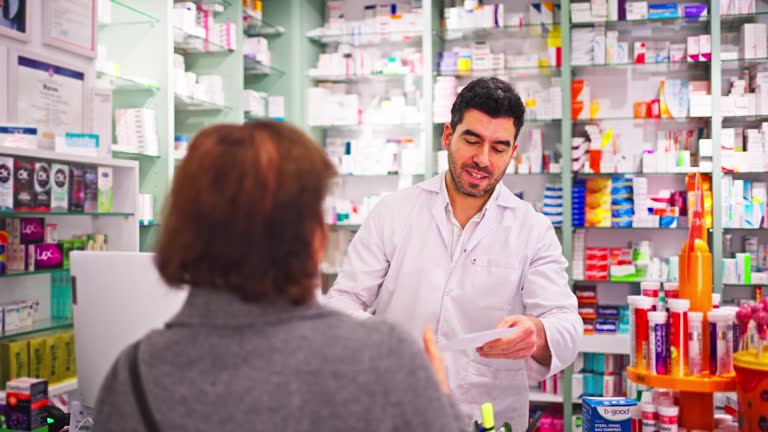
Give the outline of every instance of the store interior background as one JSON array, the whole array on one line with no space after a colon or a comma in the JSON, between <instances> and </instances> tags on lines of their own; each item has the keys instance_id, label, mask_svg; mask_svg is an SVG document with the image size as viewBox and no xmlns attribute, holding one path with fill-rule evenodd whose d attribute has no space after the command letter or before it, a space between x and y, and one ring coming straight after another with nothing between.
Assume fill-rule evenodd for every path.
<instances>
[{"instance_id":1,"label":"store interior background","mask_svg":"<svg viewBox=\"0 0 768 432\"><path fill-rule=\"evenodd\" d=\"M536 8L524 1L485 1L485 9L503 3L508 25L502 28L469 28L466 21L457 29L445 18L445 7L463 7L465 2L448 0L396 1L401 15L374 32L329 24L329 13L353 22L382 10L365 10L361 1L263 0L260 12L237 0L207 0L216 23L231 23L232 42L193 34L170 0L100 0L97 29L99 50L94 59L46 45L41 35L42 0L28 0L28 40L18 40L0 34L0 71L10 71L15 53L28 53L86 70L86 86L112 89L113 110L145 108L154 116L155 147L127 148L113 123L113 159L96 161L115 168L115 207L113 216L45 217L59 226L60 235L87 232L107 233L110 251L150 251L162 223L162 205L185 146L200 129L215 123L239 123L258 118L274 118L300 126L326 148L344 175L337 179L326 209L331 235L327 256L322 266L324 289L331 284L342 263L345 249L367 212L381 196L433 176L443 167L441 133L456 91L474 77L495 75L514 83L530 108L520 139L520 155L502 181L541 210L548 191L562 191L561 207L551 215L566 256L573 290L595 288L599 305L627 305L626 296L640 293L640 282L589 281L583 270L586 248L627 248L648 241L654 258L676 257L688 234L687 217L681 213L674 228L579 226L574 193L586 179L611 178L611 171L647 178L648 196L686 189L686 173L701 170L711 175L713 210L709 238L713 259L714 292L721 293L723 304L756 297L765 284L726 279L721 262L732 252L744 252L745 237L756 237L759 246L768 243L765 221L756 228L734 227L721 208L731 194L724 179L767 182L768 173L738 164L745 159L721 152L724 128L760 129L768 117L759 100L753 113L723 106L723 99L704 96L710 115L695 115L692 96L685 113L674 118L637 119L636 103L657 100L662 80L707 81L704 94L730 96L734 79L748 78L760 85L768 54L746 56L739 44L743 24L768 22L768 2L754 0L752 12L720 16L723 0L708 1L706 19L637 20L626 22L574 22L572 2L563 0L552 14L553 21L570 24L530 23ZM67 272L0 278L0 304L27 298L40 299L40 321L21 335L72 327L72 314L55 312L52 298L67 292ZM580 412L580 399L604 372L589 370L589 362L570 369L532 390L531 401L573 431L571 416ZM659 132L689 132L700 139L690 147L691 159L681 167L646 164L642 152L657 148ZM664 41L687 45L689 36L709 35L711 60L652 63L650 53ZM605 166L602 174L572 171L584 162L585 138L606 141L625 157L624 165ZM629 334L618 332L585 335L582 353L625 357L629 352ZM625 59L599 58L581 42L602 25L630 47ZM0 124L15 122L9 79L0 79ZM341 48L373 62L374 69L358 74L345 69ZM190 89L188 71L200 76L217 76L208 92ZM0 154L61 158L51 154L0 148ZM632 54L639 41L648 44L645 64L638 64ZM505 55L500 68L479 65L493 63L484 50ZM52 394L65 394L78 386L70 379ZM587 92L570 84L580 79L590 88ZM516 27L508 18L520 16L527 23ZM574 112L572 99L588 107ZM768 138L760 156L767 161ZM86 114L86 131L95 127ZM617 393L632 389L616 384ZM459 61L443 52L458 52ZM627 382L617 370L615 381Z\"/></svg>"}]
</instances>

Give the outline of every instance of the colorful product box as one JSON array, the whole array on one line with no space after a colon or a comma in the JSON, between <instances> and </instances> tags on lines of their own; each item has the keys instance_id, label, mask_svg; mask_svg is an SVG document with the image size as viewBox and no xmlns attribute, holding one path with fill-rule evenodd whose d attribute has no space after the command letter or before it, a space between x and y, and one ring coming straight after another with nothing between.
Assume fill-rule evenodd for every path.
<instances>
[{"instance_id":1,"label":"colorful product box","mask_svg":"<svg viewBox=\"0 0 768 432\"><path fill-rule=\"evenodd\" d=\"M70 165L69 182L69 212L81 213L84 212L85 204L85 185L84 168L79 165Z\"/></svg>"},{"instance_id":2,"label":"colorful product box","mask_svg":"<svg viewBox=\"0 0 768 432\"><path fill-rule=\"evenodd\" d=\"M51 167L53 182L52 180L51 203L51 210L55 212L67 212L69 208L69 177L70 169L68 165L57 163L53 163Z\"/></svg>"},{"instance_id":3,"label":"colorful product box","mask_svg":"<svg viewBox=\"0 0 768 432\"><path fill-rule=\"evenodd\" d=\"M11 243L8 247L8 264L7 264L9 272L22 272L26 270L26 246L24 245Z\"/></svg>"},{"instance_id":4,"label":"colorful product box","mask_svg":"<svg viewBox=\"0 0 768 432\"><path fill-rule=\"evenodd\" d=\"M34 258L34 271L49 269L63 268L64 262L64 255L63 246L59 243L42 243L44 244L30 245L29 246Z\"/></svg>"},{"instance_id":5,"label":"colorful product box","mask_svg":"<svg viewBox=\"0 0 768 432\"><path fill-rule=\"evenodd\" d=\"M48 347L48 341L46 337L37 337L29 340L29 370L30 377L48 380L50 381L50 377L49 373L50 369Z\"/></svg>"},{"instance_id":6,"label":"colorful product box","mask_svg":"<svg viewBox=\"0 0 768 432\"><path fill-rule=\"evenodd\" d=\"M113 210L113 170L109 167L99 167L97 171L98 177L98 212L103 213L111 213Z\"/></svg>"},{"instance_id":7,"label":"colorful product box","mask_svg":"<svg viewBox=\"0 0 768 432\"><path fill-rule=\"evenodd\" d=\"M29 371L28 342L25 340L11 340L0 344L0 385L5 385L9 380L29 376Z\"/></svg>"},{"instance_id":8,"label":"colorful product box","mask_svg":"<svg viewBox=\"0 0 768 432\"><path fill-rule=\"evenodd\" d=\"M63 364L61 358L61 344L62 340L59 334L49 334L45 336L48 362L47 360L48 369L47 374L50 383L57 383L63 381L63 376L60 368Z\"/></svg>"},{"instance_id":9,"label":"colorful product box","mask_svg":"<svg viewBox=\"0 0 768 432\"><path fill-rule=\"evenodd\" d=\"M72 331L62 332L60 337L61 351L61 359L62 361L60 371L62 380L74 378L77 376L77 368L75 347L74 332Z\"/></svg>"},{"instance_id":10,"label":"colorful product box","mask_svg":"<svg viewBox=\"0 0 768 432\"><path fill-rule=\"evenodd\" d=\"M98 212L98 171L96 167L88 166L84 168L84 195L85 199L84 206L84 211L87 213L94 213Z\"/></svg>"},{"instance_id":11,"label":"colorful product box","mask_svg":"<svg viewBox=\"0 0 768 432\"><path fill-rule=\"evenodd\" d=\"M13 184L14 190L14 210L21 212L30 212L34 210L35 206L34 173L34 165L31 161L22 159L15 159L14 164L14 180Z\"/></svg>"},{"instance_id":12,"label":"colorful product box","mask_svg":"<svg viewBox=\"0 0 768 432\"><path fill-rule=\"evenodd\" d=\"M48 384L46 380L29 378L20 378L8 382L6 395L7 401L8 416L10 421L9 425L13 430L34 431L48 427L46 408L48 404Z\"/></svg>"},{"instance_id":13,"label":"colorful product box","mask_svg":"<svg viewBox=\"0 0 768 432\"><path fill-rule=\"evenodd\" d=\"M584 397L582 401L583 430L588 431L603 431L632 432L631 415L631 407L636 406L637 402L631 399L625 398L602 398Z\"/></svg>"},{"instance_id":14,"label":"colorful product box","mask_svg":"<svg viewBox=\"0 0 768 432\"><path fill-rule=\"evenodd\" d=\"M14 200L14 158L4 156L0 158L0 211L12 211L14 207L13 198Z\"/></svg>"},{"instance_id":15,"label":"colorful product box","mask_svg":"<svg viewBox=\"0 0 768 432\"><path fill-rule=\"evenodd\" d=\"M19 243L24 245L43 243L45 236L45 218L35 218L25 217L23 218L19 218L19 222L20 232Z\"/></svg>"},{"instance_id":16,"label":"colorful product box","mask_svg":"<svg viewBox=\"0 0 768 432\"><path fill-rule=\"evenodd\" d=\"M679 8L677 3L666 3L662 4L648 4L648 19L671 19L678 18L679 14Z\"/></svg>"},{"instance_id":17,"label":"colorful product box","mask_svg":"<svg viewBox=\"0 0 768 432\"><path fill-rule=\"evenodd\" d=\"M51 174L49 162L37 161L34 164L34 182L35 204L34 212L49 212L51 204Z\"/></svg>"}]
</instances>

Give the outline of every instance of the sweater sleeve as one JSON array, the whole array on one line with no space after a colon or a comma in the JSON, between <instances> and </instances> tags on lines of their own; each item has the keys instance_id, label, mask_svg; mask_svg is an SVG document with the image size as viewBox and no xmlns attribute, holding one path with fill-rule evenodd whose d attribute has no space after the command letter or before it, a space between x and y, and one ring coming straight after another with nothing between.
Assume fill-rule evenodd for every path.
<instances>
[{"instance_id":1,"label":"sweater sleeve","mask_svg":"<svg viewBox=\"0 0 768 432\"><path fill-rule=\"evenodd\" d=\"M383 395L390 409L388 414L395 431L413 430L464 431L469 429L452 397L443 393L438 384L433 371L421 346L415 343L413 339L393 326L388 324L390 334L383 346L381 354L379 358L386 361L380 380Z\"/></svg>"}]
</instances>

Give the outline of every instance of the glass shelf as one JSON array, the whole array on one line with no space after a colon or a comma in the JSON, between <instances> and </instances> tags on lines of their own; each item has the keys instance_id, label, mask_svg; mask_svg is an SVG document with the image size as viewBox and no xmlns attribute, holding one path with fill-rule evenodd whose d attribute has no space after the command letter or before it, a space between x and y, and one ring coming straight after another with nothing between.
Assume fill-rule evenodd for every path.
<instances>
[{"instance_id":1,"label":"glass shelf","mask_svg":"<svg viewBox=\"0 0 768 432\"><path fill-rule=\"evenodd\" d=\"M111 5L114 10L120 10L124 12L119 15L125 16L125 19L116 20L104 23L98 23L100 29L119 26L146 25L153 25L159 22L158 18L144 11L129 5L120 0L111 0Z\"/></svg>"},{"instance_id":2,"label":"glass shelf","mask_svg":"<svg viewBox=\"0 0 768 432\"><path fill-rule=\"evenodd\" d=\"M330 229L349 230L356 230L360 229L361 225L359 224L350 224L343 223L339 224L327 224L327 225Z\"/></svg>"},{"instance_id":3,"label":"glass shelf","mask_svg":"<svg viewBox=\"0 0 768 432\"><path fill-rule=\"evenodd\" d=\"M150 91L154 93L159 92L159 87L154 83L145 82L140 79L116 76L105 72L97 71L97 78L108 82L111 88L115 91Z\"/></svg>"},{"instance_id":4,"label":"glass shelf","mask_svg":"<svg viewBox=\"0 0 768 432\"><path fill-rule=\"evenodd\" d=\"M59 216L92 217L129 217L134 215L133 213L121 212L104 213L98 212L91 212L87 213L83 212L79 213L69 212L26 212L4 211L0 213L0 217L38 217Z\"/></svg>"},{"instance_id":5,"label":"glass shelf","mask_svg":"<svg viewBox=\"0 0 768 432\"><path fill-rule=\"evenodd\" d=\"M615 20L580 22L572 22L572 27L590 27L598 25L613 26L624 26L643 25L655 23L668 24L672 26L677 24L682 25L696 25L707 24L710 20L709 15L704 17L683 17L659 19L649 19Z\"/></svg>"},{"instance_id":6,"label":"glass shelf","mask_svg":"<svg viewBox=\"0 0 768 432\"><path fill-rule=\"evenodd\" d=\"M420 79L423 77L419 74L386 74L378 73L376 74L358 76L336 75L327 75L309 76L309 78L315 81L336 82L359 82L382 81L386 81L403 80L407 77L411 77L415 79Z\"/></svg>"},{"instance_id":7,"label":"glass shelf","mask_svg":"<svg viewBox=\"0 0 768 432\"><path fill-rule=\"evenodd\" d=\"M277 75L281 76L286 75L284 71L272 65L267 65L259 61L252 59L248 57L244 57L244 71L245 75L252 76L258 76Z\"/></svg>"},{"instance_id":8,"label":"glass shelf","mask_svg":"<svg viewBox=\"0 0 768 432\"><path fill-rule=\"evenodd\" d=\"M545 24L552 27L548 30L544 24L525 23L516 25L509 25L501 27L481 28L461 28L451 29L443 28L434 32L445 40L451 40L473 38L482 36L483 37L500 35L504 37L515 36L547 37L551 33L553 29L559 28L559 23Z\"/></svg>"},{"instance_id":9,"label":"glass shelf","mask_svg":"<svg viewBox=\"0 0 768 432\"><path fill-rule=\"evenodd\" d=\"M174 27L174 48L175 52L183 54L192 53L228 53L233 51L226 48L226 47L215 42L200 36L191 34L177 27Z\"/></svg>"},{"instance_id":10,"label":"glass shelf","mask_svg":"<svg viewBox=\"0 0 768 432\"><path fill-rule=\"evenodd\" d=\"M651 69L655 72L661 70L667 71L674 70L687 71L693 68L704 65L709 66L711 62L707 61L700 61L698 62L673 62L655 63L628 63L606 64L591 64L587 65L577 64L572 64L572 69L606 68L634 68ZM702 68L704 72L707 68Z\"/></svg>"},{"instance_id":11,"label":"glass shelf","mask_svg":"<svg viewBox=\"0 0 768 432\"><path fill-rule=\"evenodd\" d=\"M285 33L285 28L281 26L272 24L262 18L260 24L255 24L247 23L244 29L245 36L250 37L262 37L279 36Z\"/></svg>"},{"instance_id":12,"label":"glass shelf","mask_svg":"<svg viewBox=\"0 0 768 432\"><path fill-rule=\"evenodd\" d=\"M374 45L393 43L407 43L420 41L422 38L422 34L421 30L412 30L410 31L384 32L356 33L328 33L308 34L307 38L313 42L323 44L349 44L353 46Z\"/></svg>"},{"instance_id":13,"label":"glass shelf","mask_svg":"<svg viewBox=\"0 0 768 432\"><path fill-rule=\"evenodd\" d=\"M743 122L752 121L756 121L760 122L764 121L768 121L768 115L758 115L743 115L723 116L723 121L745 121Z\"/></svg>"},{"instance_id":14,"label":"glass shelf","mask_svg":"<svg viewBox=\"0 0 768 432\"><path fill-rule=\"evenodd\" d=\"M743 64L751 66L752 65L759 65L764 64L768 61L768 57L754 58L748 58L739 57L735 58L726 58L721 60L723 66L727 66L737 64L741 65Z\"/></svg>"},{"instance_id":15,"label":"glass shelf","mask_svg":"<svg viewBox=\"0 0 768 432\"><path fill-rule=\"evenodd\" d=\"M139 221L139 227L142 228L157 227L161 225L158 223L146 221Z\"/></svg>"},{"instance_id":16,"label":"glass shelf","mask_svg":"<svg viewBox=\"0 0 768 432\"><path fill-rule=\"evenodd\" d=\"M186 96L175 94L174 96L176 109L184 111L221 111L230 109L228 106L220 105L210 102L201 100Z\"/></svg>"},{"instance_id":17,"label":"glass shelf","mask_svg":"<svg viewBox=\"0 0 768 432\"><path fill-rule=\"evenodd\" d=\"M572 173L576 177L601 177L624 176L683 176L689 174L695 174L698 172L631 172L626 172L622 173ZM701 172L701 174L710 174L712 173Z\"/></svg>"},{"instance_id":18,"label":"glass shelf","mask_svg":"<svg viewBox=\"0 0 768 432\"><path fill-rule=\"evenodd\" d=\"M73 321L68 318L48 318L50 319L38 320L32 325L12 331L4 333L0 338L4 340L12 338L16 338L49 331L66 329L72 327Z\"/></svg>"},{"instance_id":19,"label":"glass shelf","mask_svg":"<svg viewBox=\"0 0 768 432\"><path fill-rule=\"evenodd\" d=\"M689 227L663 228L665 227L588 227L580 226L578 227L572 227L576 230L646 230L669 231L685 231L689 230Z\"/></svg>"},{"instance_id":20,"label":"glass shelf","mask_svg":"<svg viewBox=\"0 0 768 432\"><path fill-rule=\"evenodd\" d=\"M437 76L474 77L490 76L507 73L517 73L534 72L540 74L544 72L551 74L560 72L561 67L557 66L525 66L523 67L514 67L498 69L477 70L465 71L438 71L433 74Z\"/></svg>"},{"instance_id":21,"label":"glass shelf","mask_svg":"<svg viewBox=\"0 0 768 432\"><path fill-rule=\"evenodd\" d=\"M756 12L758 13L746 14L737 14L721 15L721 23L728 25L735 24L740 24L741 22L749 20L753 18L759 18L763 17L768 16L768 12Z\"/></svg>"},{"instance_id":22,"label":"glass shelf","mask_svg":"<svg viewBox=\"0 0 768 432\"><path fill-rule=\"evenodd\" d=\"M113 157L117 157L122 158L135 160L146 159L160 159L160 155L141 154L143 153L130 152L113 150L112 153Z\"/></svg>"},{"instance_id":23,"label":"glass shelf","mask_svg":"<svg viewBox=\"0 0 768 432\"><path fill-rule=\"evenodd\" d=\"M0 274L0 278L9 278L25 276L45 275L52 274L56 274L66 272L70 269L51 269L49 270L42 270L30 272L26 271L22 271L10 272L4 274Z\"/></svg>"},{"instance_id":24,"label":"glass shelf","mask_svg":"<svg viewBox=\"0 0 768 432\"><path fill-rule=\"evenodd\" d=\"M573 120L573 123L590 123L604 121L626 121L649 122L673 122L696 121L710 121L711 117L690 117L668 118L646 118L624 117L601 117L603 118L587 119L577 119Z\"/></svg>"},{"instance_id":25,"label":"glass shelf","mask_svg":"<svg viewBox=\"0 0 768 432\"><path fill-rule=\"evenodd\" d=\"M764 232L768 232L768 228L759 228L739 227L723 227L724 232L725 231L749 231Z\"/></svg>"}]
</instances>

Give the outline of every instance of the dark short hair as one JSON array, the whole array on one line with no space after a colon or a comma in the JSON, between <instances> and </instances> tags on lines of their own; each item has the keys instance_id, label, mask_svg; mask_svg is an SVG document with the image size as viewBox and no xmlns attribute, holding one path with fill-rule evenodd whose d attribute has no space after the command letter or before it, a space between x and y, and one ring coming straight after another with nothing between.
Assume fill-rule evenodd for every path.
<instances>
[{"instance_id":1,"label":"dark short hair","mask_svg":"<svg viewBox=\"0 0 768 432\"><path fill-rule=\"evenodd\" d=\"M512 118L516 129L515 140L516 141L524 124L525 106L521 98L512 85L505 81L495 77L484 77L472 81L463 88L452 105L451 114L451 127L455 132L457 127L463 120L466 110L475 109L493 118L500 118L505 117Z\"/></svg>"},{"instance_id":2,"label":"dark short hair","mask_svg":"<svg viewBox=\"0 0 768 432\"><path fill-rule=\"evenodd\" d=\"M294 304L305 304L313 298L318 272L314 246L324 227L323 203L335 170L319 145L295 127L273 121L258 121L242 125L215 125L202 130L190 144L188 153L176 172L157 246L156 264L162 278L170 285L233 291L245 301L287 301Z\"/></svg>"}]
</instances>

